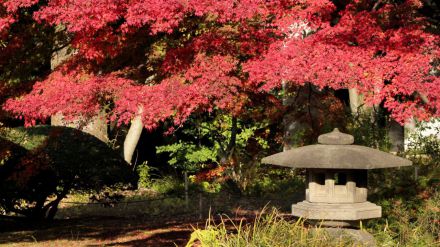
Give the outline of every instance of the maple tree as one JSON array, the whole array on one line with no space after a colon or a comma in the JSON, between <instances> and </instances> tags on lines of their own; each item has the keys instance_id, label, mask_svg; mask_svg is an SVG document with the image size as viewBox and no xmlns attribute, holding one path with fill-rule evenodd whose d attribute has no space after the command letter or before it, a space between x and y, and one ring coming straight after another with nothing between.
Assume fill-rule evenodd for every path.
<instances>
[{"instance_id":1,"label":"maple tree","mask_svg":"<svg viewBox=\"0 0 440 247\"><path fill-rule=\"evenodd\" d=\"M35 120L43 120L60 112L67 118L92 117L105 109L109 120L127 124L138 115L146 129L156 128L161 121L172 119L179 126L194 112L220 109L237 115L253 102L252 95L268 95L280 87L283 81L296 85L312 84L320 88L355 88L364 95L369 104L383 103L397 121L402 123L410 117L422 119L440 116L440 80L438 76L439 36L429 30L432 26L421 13L423 2L419 0L396 1L392 0L366 1L247 0L233 1L185 0L119 0L115 1L101 0L2 0L0 4L0 40L5 40L25 12L32 17L32 21L38 25L62 27L67 37L67 44L77 50L76 54L43 79L36 82L31 92L19 98L8 100L3 108L25 119L28 125L35 124ZM14 48L13 42L5 43L2 52Z\"/></svg>"},{"instance_id":2,"label":"maple tree","mask_svg":"<svg viewBox=\"0 0 440 247\"><path fill-rule=\"evenodd\" d=\"M439 115L440 82L438 77L439 35L427 31L432 26L419 13L423 1L351 1L347 4L331 6L333 11L326 12L330 21L308 19L305 25L291 25L284 28L288 31L293 28L300 28L312 34L303 39L288 36L286 38L273 43L263 58L259 58L247 64L245 69L250 73L250 83L257 84L264 82L262 90L269 90L279 86L281 80L286 80L301 85L309 82L320 88L330 87L334 89L355 88L366 97L367 104L383 104L391 113L394 119L402 124L411 117L423 120Z\"/></svg>"}]
</instances>

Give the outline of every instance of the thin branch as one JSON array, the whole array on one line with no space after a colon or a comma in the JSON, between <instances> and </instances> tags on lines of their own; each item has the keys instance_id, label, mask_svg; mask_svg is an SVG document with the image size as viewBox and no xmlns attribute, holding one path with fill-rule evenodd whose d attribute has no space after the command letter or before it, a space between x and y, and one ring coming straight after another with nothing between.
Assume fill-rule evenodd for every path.
<instances>
[{"instance_id":1,"label":"thin branch","mask_svg":"<svg viewBox=\"0 0 440 247\"><path fill-rule=\"evenodd\" d=\"M380 1L377 1L374 5L372 9L372 11L377 11L382 3L382 0L378 0Z\"/></svg>"}]
</instances>

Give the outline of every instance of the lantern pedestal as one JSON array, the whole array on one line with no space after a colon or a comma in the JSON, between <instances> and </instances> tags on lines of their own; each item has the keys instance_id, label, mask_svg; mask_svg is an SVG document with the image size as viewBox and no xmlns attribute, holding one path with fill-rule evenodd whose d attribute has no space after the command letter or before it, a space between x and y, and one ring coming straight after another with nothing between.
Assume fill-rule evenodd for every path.
<instances>
[{"instance_id":1,"label":"lantern pedestal","mask_svg":"<svg viewBox=\"0 0 440 247\"><path fill-rule=\"evenodd\" d=\"M310 220L337 221L358 221L364 219L381 218L381 207L367 201L367 171L358 169L307 169L307 177L308 185L306 191L306 197L304 201L297 204L292 205L292 215Z\"/></svg>"},{"instance_id":2,"label":"lantern pedestal","mask_svg":"<svg viewBox=\"0 0 440 247\"><path fill-rule=\"evenodd\" d=\"M326 228L323 227L319 228L315 228L318 229L314 231L318 231L321 230L329 234L329 236L333 237L334 238L347 238L352 239L353 243L354 246L375 247L377 246L376 240L375 240L374 236L366 231L362 230L353 229L341 228Z\"/></svg>"},{"instance_id":3,"label":"lantern pedestal","mask_svg":"<svg viewBox=\"0 0 440 247\"><path fill-rule=\"evenodd\" d=\"M306 201L304 201L299 203L292 205L292 214L295 216L307 219L315 220L319 220L350 221L355 221L364 219L379 218L381 217L381 207L371 202L353 203L313 203Z\"/></svg>"}]
</instances>

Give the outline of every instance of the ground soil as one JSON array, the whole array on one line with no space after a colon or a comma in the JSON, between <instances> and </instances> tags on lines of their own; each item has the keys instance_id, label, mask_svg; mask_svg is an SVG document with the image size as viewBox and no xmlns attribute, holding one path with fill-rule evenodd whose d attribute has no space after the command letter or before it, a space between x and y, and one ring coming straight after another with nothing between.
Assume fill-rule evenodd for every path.
<instances>
[{"instance_id":1,"label":"ground soil","mask_svg":"<svg viewBox=\"0 0 440 247\"><path fill-rule=\"evenodd\" d=\"M58 211L56 219L51 222L30 222L20 218L10 218L4 217L0 218L0 246L34 246L38 247L55 246L65 247L70 246L185 246L195 228L204 228L208 217L217 221L222 217L238 222L242 220L250 222L265 208L274 207L283 209L287 212L289 210L290 202L295 200L294 197L277 201L258 198L252 198L236 197L229 195L209 196L201 197L197 195L189 200L190 204L185 204L183 199L173 197L161 200L148 200L143 203L120 203L110 207L105 207L100 204L93 203L69 204L69 202L77 201L79 197L70 197L64 200Z\"/></svg>"},{"instance_id":2,"label":"ground soil","mask_svg":"<svg viewBox=\"0 0 440 247\"><path fill-rule=\"evenodd\" d=\"M154 220L150 219L119 217L93 217L85 218L56 220L51 223L33 223L8 220L3 220L0 229L0 246L185 246L194 227L204 226L205 221L189 217L175 217L167 219L158 219Z\"/></svg>"},{"instance_id":3,"label":"ground soil","mask_svg":"<svg viewBox=\"0 0 440 247\"><path fill-rule=\"evenodd\" d=\"M210 215L207 213L203 215L193 214L181 214L172 216L174 212L169 212L169 217L165 214L160 214L160 216L134 215L92 216L77 217L70 219L56 219L51 222L30 222L20 218L0 218L0 246L22 246L26 247L31 246L39 247L54 246L61 246L65 247L70 246L185 246L189 239L192 232L195 228L204 228L209 217L214 223L219 223L221 217L227 218L229 223L243 221L248 223L253 221L260 210L251 210L237 209L233 212L227 212L228 216L219 214Z\"/></svg>"}]
</instances>

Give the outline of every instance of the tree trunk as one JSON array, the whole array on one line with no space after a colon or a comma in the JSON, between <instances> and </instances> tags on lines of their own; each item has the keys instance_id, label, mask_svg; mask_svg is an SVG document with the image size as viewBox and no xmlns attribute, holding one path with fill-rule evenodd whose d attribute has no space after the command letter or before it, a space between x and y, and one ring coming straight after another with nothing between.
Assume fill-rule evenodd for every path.
<instances>
[{"instance_id":1,"label":"tree trunk","mask_svg":"<svg viewBox=\"0 0 440 247\"><path fill-rule=\"evenodd\" d=\"M64 195L62 196L58 196L55 201L51 202L49 207L47 213L46 219L49 220L53 220L58 210L59 202L60 204L61 200L66 196Z\"/></svg>"},{"instance_id":2,"label":"tree trunk","mask_svg":"<svg viewBox=\"0 0 440 247\"><path fill-rule=\"evenodd\" d=\"M127 134L124 141L123 149L123 153L124 159L127 163L132 164L132 159L137 145L141 136L142 131L143 129L143 125L141 117L142 111L143 113L143 108L140 108L139 111L138 115L131 121L131 124Z\"/></svg>"},{"instance_id":3,"label":"tree trunk","mask_svg":"<svg viewBox=\"0 0 440 247\"><path fill-rule=\"evenodd\" d=\"M223 145L225 144L220 141L222 140L218 141L220 148L218 155L220 165L227 165L231 164L234 154L236 146L236 139L238 131L238 120L236 117L232 117L231 126L231 133L229 143L225 146Z\"/></svg>"},{"instance_id":4,"label":"tree trunk","mask_svg":"<svg viewBox=\"0 0 440 247\"><path fill-rule=\"evenodd\" d=\"M390 151L396 153L404 151L404 127L400 125L400 124L393 120L391 120L389 124L389 131L388 136L391 143L391 146Z\"/></svg>"},{"instance_id":5,"label":"tree trunk","mask_svg":"<svg viewBox=\"0 0 440 247\"><path fill-rule=\"evenodd\" d=\"M51 125L56 126L64 126L78 129L84 132L92 135L104 142L108 143L107 123L105 113L102 112L90 120L85 121L80 118L75 121L66 121L62 114L57 114L51 117ZM65 62L70 58L75 55L78 51L66 45L66 46L53 52L50 63L51 63L51 69L52 71ZM64 32L65 27L59 24L56 28L56 32Z\"/></svg>"},{"instance_id":6,"label":"tree trunk","mask_svg":"<svg viewBox=\"0 0 440 247\"><path fill-rule=\"evenodd\" d=\"M362 105L363 105L363 98L358 92L356 88L350 88L352 89L348 89L349 93L349 98L351 113L355 115L356 114L360 113Z\"/></svg>"},{"instance_id":7,"label":"tree trunk","mask_svg":"<svg viewBox=\"0 0 440 247\"><path fill-rule=\"evenodd\" d=\"M283 130L283 152L289 150L297 144L292 138L295 134L303 129L303 125L292 113L292 111L287 111L284 115L282 120ZM295 103L296 95L297 94L293 94L293 89L284 79L282 82L283 97L282 100L283 106L290 106Z\"/></svg>"},{"instance_id":8,"label":"tree trunk","mask_svg":"<svg viewBox=\"0 0 440 247\"><path fill-rule=\"evenodd\" d=\"M78 129L84 132L94 136L102 141L107 143L109 141L108 137L107 124L105 113L101 113L90 120L85 121L80 118L74 121L65 121L63 115L59 114L55 115L51 117L51 126L64 126Z\"/></svg>"},{"instance_id":9,"label":"tree trunk","mask_svg":"<svg viewBox=\"0 0 440 247\"><path fill-rule=\"evenodd\" d=\"M41 195L43 196L39 196L38 200L37 200L35 205L31 211L32 212L28 215L25 216L27 216L32 220L39 221L44 220L45 216L44 204L47 197L48 196Z\"/></svg>"}]
</instances>

